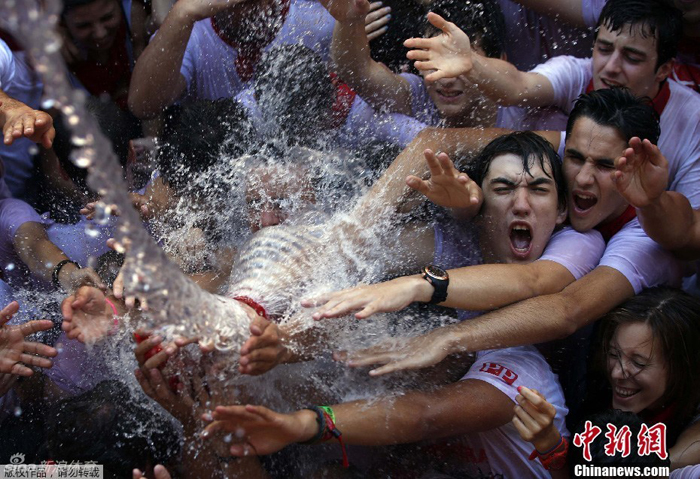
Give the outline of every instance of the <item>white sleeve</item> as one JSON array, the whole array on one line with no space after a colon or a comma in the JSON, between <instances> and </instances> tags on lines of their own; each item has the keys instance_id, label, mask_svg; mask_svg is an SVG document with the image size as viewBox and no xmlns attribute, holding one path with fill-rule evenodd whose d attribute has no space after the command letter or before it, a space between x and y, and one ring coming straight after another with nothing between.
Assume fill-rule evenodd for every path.
<instances>
[{"instance_id":1,"label":"white sleeve","mask_svg":"<svg viewBox=\"0 0 700 479\"><path fill-rule=\"evenodd\" d=\"M680 282L682 275L682 263L675 259L672 254L665 250L645 234L637 218L635 218L624 226L609 242L599 265L613 268L623 274L634 288L635 294L639 294L644 289L660 285L680 286Z\"/></svg>"},{"instance_id":2,"label":"white sleeve","mask_svg":"<svg viewBox=\"0 0 700 479\"><path fill-rule=\"evenodd\" d=\"M580 94L584 93L592 77L591 63L591 59L582 59L571 56L558 56L552 58L546 62L535 67L532 71L546 77L552 85L554 92L554 99L553 106L556 106L568 114L572 110L574 102Z\"/></svg>"},{"instance_id":3,"label":"white sleeve","mask_svg":"<svg viewBox=\"0 0 700 479\"><path fill-rule=\"evenodd\" d=\"M190 92L193 87L192 83L196 75L198 59L207 58L200 53L200 40L201 34L200 30L202 27L201 23L203 22L212 21L209 19L199 21L195 24L190 36L183 58L180 73L184 77L187 86L185 91Z\"/></svg>"},{"instance_id":4,"label":"white sleeve","mask_svg":"<svg viewBox=\"0 0 700 479\"><path fill-rule=\"evenodd\" d=\"M13 54L5 42L0 39L0 89L6 90L13 79L15 74L15 66Z\"/></svg>"},{"instance_id":5,"label":"white sleeve","mask_svg":"<svg viewBox=\"0 0 700 479\"><path fill-rule=\"evenodd\" d=\"M672 471L669 477L671 479L697 479L700 475L700 465L690 465L685 467Z\"/></svg>"},{"instance_id":6,"label":"white sleeve","mask_svg":"<svg viewBox=\"0 0 700 479\"><path fill-rule=\"evenodd\" d=\"M607 0L582 0L581 4L582 10L582 15L585 23L587 27L592 28L596 27L602 10Z\"/></svg>"},{"instance_id":7,"label":"white sleeve","mask_svg":"<svg viewBox=\"0 0 700 479\"><path fill-rule=\"evenodd\" d=\"M595 230L591 230L584 233L580 233L570 227L566 227L552 236L543 254L538 261L545 260L553 261L567 268L577 280L593 270L598 264L605 250L605 243L601 234Z\"/></svg>"}]
</instances>

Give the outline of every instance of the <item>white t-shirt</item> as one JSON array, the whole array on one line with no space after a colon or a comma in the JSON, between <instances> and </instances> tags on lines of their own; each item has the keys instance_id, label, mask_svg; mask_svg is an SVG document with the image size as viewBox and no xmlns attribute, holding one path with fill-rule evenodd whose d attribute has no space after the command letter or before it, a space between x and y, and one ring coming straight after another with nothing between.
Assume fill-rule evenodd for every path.
<instances>
[{"instance_id":1,"label":"white t-shirt","mask_svg":"<svg viewBox=\"0 0 700 479\"><path fill-rule=\"evenodd\" d=\"M668 101L660 116L661 134L657 145L669 163L669 189L681 193L688 198L693 208L700 208L700 139L700 94L671 80L667 80L670 93ZM639 222L635 220L626 225L609 243L600 265L612 267L624 274L638 294L642 288L665 284L679 285L680 264L645 235ZM571 57L557 57L533 70L547 77L553 86L556 106L568 114L579 95L584 93L592 78L591 59L579 59Z\"/></svg>"},{"instance_id":2,"label":"white t-shirt","mask_svg":"<svg viewBox=\"0 0 700 479\"><path fill-rule=\"evenodd\" d=\"M478 353L475 362L462 380L472 379L482 381L495 387L513 401L514 406L519 386L538 389L556 409L554 424L563 436L568 438L570 434L565 425L565 417L568 412L562 390L557 378L542 355L532 346L523 346L496 350L482 351ZM485 478L488 473L501 474L503 478L550 478L549 474L538 459L531 461L527 458L533 450L531 443L522 440L515 426L510 422L503 426L483 432L465 435L460 439L469 446L473 454L466 457L459 469L447 471L456 477L469 477L475 473L481 472ZM472 458L479 460L485 458L486 462L469 463Z\"/></svg>"},{"instance_id":3,"label":"white t-shirt","mask_svg":"<svg viewBox=\"0 0 700 479\"><path fill-rule=\"evenodd\" d=\"M37 75L29 66L24 52L12 52L6 43L0 39L0 88L9 96L35 109L40 108L43 86ZM4 180L12 195L19 198L24 198L27 192L27 186L33 177L34 167L30 149L35 147L33 142L25 138L16 139L11 146L3 145L0 149L0 155L5 167ZM0 198L9 196L5 186L0 184Z\"/></svg>"},{"instance_id":4,"label":"white t-shirt","mask_svg":"<svg viewBox=\"0 0 700 479\"><path fill-rule=\"evenodd\" d=\"M239 52L223 41L212 28L211 19L205 19L195 24L186 49L180 71L187 84L187 95L195 99L215 99L235 96L247 86L249 82L243 82L239 77L234 64ZM264 48L266 50L282 44L301 44L320 54L324 60L328 60L330 45L334 24L334 20L321 4L312 0L292 0L287 15L279 33L271 43Z\"/></svg>"}]
</instances>

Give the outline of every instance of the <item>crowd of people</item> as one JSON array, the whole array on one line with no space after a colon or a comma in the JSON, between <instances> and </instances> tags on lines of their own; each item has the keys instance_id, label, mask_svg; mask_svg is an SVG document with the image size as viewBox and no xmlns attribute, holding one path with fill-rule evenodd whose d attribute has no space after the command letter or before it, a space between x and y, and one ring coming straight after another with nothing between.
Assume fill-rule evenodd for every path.
<instances>
[{"instance_id":1,"label":"crowd of people","mask_svg":"<svg viewBox=\"0 0 700 479\"><path fill-rule=\"evenodd\" d=\"M691 0L64 0L58 27L65 72L73 88L84 91L87 107L119 159L134 209L169 259L208 297L237 303L248 319L245 342L219 351L203 338L176 336L150 319L157 315L124 275L131 245L113 240L121 213L88 186L91 171L76 161L81 143L70 133L77 120L46 103L43 74L21 38L0 23L0 292L0 464L101 464L106 477L241 477L556 478L609 475L615 466L630 467L646 477L700 478L700 290L696 265L700 252L700 1ZM261 271L243 284L251 256ZM281 247L273 237L286 231L292 244Z\"/></svg>"}]
</instances>

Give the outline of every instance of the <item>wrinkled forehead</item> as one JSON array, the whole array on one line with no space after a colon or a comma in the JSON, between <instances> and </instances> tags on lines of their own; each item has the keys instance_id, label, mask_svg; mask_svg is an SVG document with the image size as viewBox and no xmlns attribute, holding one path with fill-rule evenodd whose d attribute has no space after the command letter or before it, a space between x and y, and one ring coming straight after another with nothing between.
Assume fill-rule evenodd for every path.
<instances>
[{"instance_id":1,"label":"wrinkled forehead","mask_svg":"<svg viewBox=\"0 0 700 479\"><path fill-rule=\"evenodd\" d=\"M496 178L505 178L515 182L525 181L527 183L531 182L533 179L544 178L552 179L552 167L549 159L545 158L543 169L539 158L535 155L530 155L526 163L522 156L512 153L506 153L497 155L491 160L487 174L484 179L483 187Z\"/></svg>"}]
</instances>

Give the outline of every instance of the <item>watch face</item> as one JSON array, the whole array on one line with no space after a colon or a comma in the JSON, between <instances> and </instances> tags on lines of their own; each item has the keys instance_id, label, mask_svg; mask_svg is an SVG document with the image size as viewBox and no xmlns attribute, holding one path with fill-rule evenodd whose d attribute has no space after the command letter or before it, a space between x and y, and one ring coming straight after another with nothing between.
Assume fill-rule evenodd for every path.
<instances>
[{"instance_id":1,"label":"watch face","mask_svg":"<svg viewBox=\"0 0 700 479\"><path fill-rule=\"evenodd\" d=\"M434 265L429 265L425 267L425 272L429 275L438 279L444 280L448 279L448 275L446 271Z\"/></svg>"}]
</instances>

